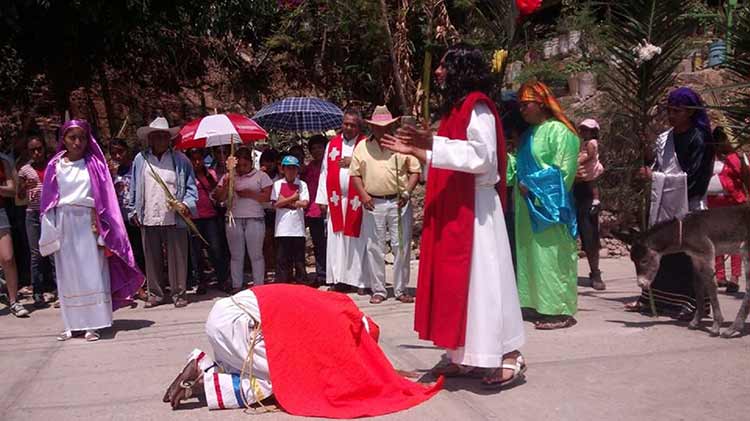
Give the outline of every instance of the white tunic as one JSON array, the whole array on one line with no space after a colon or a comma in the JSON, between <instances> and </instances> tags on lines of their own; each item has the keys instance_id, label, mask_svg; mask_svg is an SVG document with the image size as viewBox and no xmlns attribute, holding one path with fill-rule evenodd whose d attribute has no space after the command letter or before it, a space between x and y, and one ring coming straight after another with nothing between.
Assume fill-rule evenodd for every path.
<instances>
[{"instance_id":1,"label":"white tunic","mask_svg":"<svg viewBox=\"0 0 750 421\"><path fill-rule=\"evenodd\" d=\"M499 180L497 169L497 151L495 119L487 105L479 103L473 109L467 132L467 141L435 136L432 152L427 154L434 167L475 174L476 195L474 209L475 217L469 287L465 347L447 351L452 362L468 366L492 368L501 366L503 354L519 349L526 342L510 249L501 202L494 186Z\"/></svg>"},{"instance_id":2,"label":"white tunic","mask_svg":"<svg viewBox=\"0 0 750 421\"><path fill-rule=\"evenodd\" d=\"M363 281L362 271L363 261L367 241L366 237L362 235L358 238L346 236L342 232L334 233L331 218L328 217L326 273L326 284L342 283L361 288L367 287ZM317 204L328 206L328 196L326 187L327 173L327 159L323 159L318 189L315 200ZM340 168L340 181L342 201L341 210L347 209L347 201L350 177L348 168ZM357 141L344 139L342 143L342 158L352 156ZM326 148L326 158L330 152L330 141ZM345 222L346 214L345 210L343 216Z\"/></svg>"},{"instance_id":3,"label":"white tunic","mask_svg":"<svg viewBox=\"0 0 750 421\"><path fill-rule=\"evenodd\" d=\"M148 226L170 226L175 225L175 213L171 210L167 204L167 197L161 185L156 181L152 175L152 168L168 187L171 193L175 195L176 189L176 175L173 157L171 152L166 151L159 160L154 154L148 154L148 161L152 166L145 165L144 170L145 207L144 208L143 225Z\"/></svg>"},{"instance_id":4,"label":"white tunic","mask_svg":"<svg viewBox=\"0 0 750 421\"><path fill-rule=\"evenodd\" d=\"M215 362L218 366L205 372L204 379L206 398L209 409L219 409L244 407L244 402L251 403L271 397L272 389L265 343L262 335L252 336L252 330L255 325L254 319L260 322L261 318L257 298L251 290L245 290L230 297L218 300L209 314L205 327L209 342L213 350ZM241 371L250 351L250 343L255 338L252 359L252 378L249 377L250 365L245 367L245 374ZM198 361L204 371L214 364L208 357ZM188 359L196 358L202 353L196 349Z\"/></svg>"},{"instance_id":5,"label":"white tunic","mask_svg":"<svg viewBox=\"0 0 750 421\"><path fill-rule=\"evenodd\" d=\"M55 209L45 215L47 222L42 224L42 230L53 228L59 236L59 249L54 253L56 276L61 306L61 312L66 331L76 331L105 328L112 325L112 310L109 267L104 254L104 249L98 246L104 243L95 236L92 230L92 217L94 203L89 175L84 159L72 162L63 158L57 163L56 172L60 197Z\"/></svg>"}]
</instances>

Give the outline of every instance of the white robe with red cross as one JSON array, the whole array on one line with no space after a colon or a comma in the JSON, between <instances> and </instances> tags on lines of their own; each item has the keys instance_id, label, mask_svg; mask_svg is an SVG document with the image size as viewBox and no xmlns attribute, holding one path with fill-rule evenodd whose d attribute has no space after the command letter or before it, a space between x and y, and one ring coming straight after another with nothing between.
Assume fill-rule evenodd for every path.
<instances>
[{"instance_id":1,"label":"white robe with red cross","mask_svg":"<svg viewBox=\"0 0 750 421\"><path fill-rule=\"evenodd\" d=\"M355 237L346 236L343 231L337 233L333 231L332 219L328 216L327 234L326 284L342 283L359 288L364 288L368 286L363 283L362 268L367 240L365 236ZM329 198L327 188L328 158L335 159L352 156L356 143L356 139L348 140L344 138L342 144L342 151L331 147L330 141L326 148L326 157L323 161L315 203L321 205L329 206ZM340 168L339 180L342 192L331 192L331 194L336 193L336 198L331 200L340 200L342 209L347 209L347 200L349 188L355 188L349 185L350 177L348 168ZM346 212L343 212L343 217L346 218Z\"/></svg>"}]
</instances>

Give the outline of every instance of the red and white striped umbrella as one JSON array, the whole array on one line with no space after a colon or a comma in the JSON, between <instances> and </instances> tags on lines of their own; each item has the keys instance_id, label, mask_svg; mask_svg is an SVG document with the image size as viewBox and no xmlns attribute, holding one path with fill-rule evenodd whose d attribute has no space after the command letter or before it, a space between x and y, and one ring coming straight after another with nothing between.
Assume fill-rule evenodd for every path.
<instances>
[{"instance_id":1,"label":"red and white striped umbrella","mask_svg":"<svg viewBox=\"0 0 750 421\"><path fill-rule=\"evenodd\" d=\"M174 147L181 149L200 148L237 143L248 143L267 138L267 132L254 121L248 117L238 114L229 113L223 114L209 115L193 121L183 126L180 132L180 139Z\"/></svg>"}]
</instances>

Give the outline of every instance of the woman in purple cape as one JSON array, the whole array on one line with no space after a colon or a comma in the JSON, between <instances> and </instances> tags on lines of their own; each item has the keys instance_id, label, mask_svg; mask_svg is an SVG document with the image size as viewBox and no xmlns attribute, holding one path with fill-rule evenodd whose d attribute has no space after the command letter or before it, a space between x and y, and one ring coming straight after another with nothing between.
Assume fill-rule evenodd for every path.
<instances>
[{"instance_id":1,"label":"woman in purple cape","mask_svg":"<svg viewBox=\"0 0 750 421\"><path fill-rule=\"evenodd\" d=\"M74 332L84 332L87 342L100 339L97 330L112 326L112 311L132 303L132 296L142 284L144 277L136 265L121 214L106 160L92 133L89 123L84 120L70 120L61 127L57 153L48 164L44 178L40 208L42 215L40 251L43 256L54 254L61 311L65 329L56 339L63 341L72 338Z\"/></svg>"}]
</instances>

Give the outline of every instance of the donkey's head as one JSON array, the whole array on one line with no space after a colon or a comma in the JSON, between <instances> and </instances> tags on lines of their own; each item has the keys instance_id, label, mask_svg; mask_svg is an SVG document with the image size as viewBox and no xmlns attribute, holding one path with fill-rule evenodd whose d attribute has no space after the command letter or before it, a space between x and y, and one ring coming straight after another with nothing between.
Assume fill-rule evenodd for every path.
<instances>
[{"instance_id":1,"label":"donkey's head","mask_svg":"<svg viewBox=\"0 0 750 421\"><path fill-rule=\"evenodd\" d=\"M631 229L627 231L613 232L613 235L630 246L630 255L631 259L635 265L638 286L644 289L649 289L659 269L661 254L649 246L646 241L646 236L636 229Z\"/></svg>"},{"instance_id":2,"label":"donkey's head","mask_svg":"<svg viewBox=\"0 0 750 421\"><path fill-rule=\"evenodd\" d=\"M655 277L659 269L661 254L650 248L640 239L636 239L631 245L631 251L630 256L635 265L638 286L643 289L648 290Z\"/></svg>"}]
</instances>

